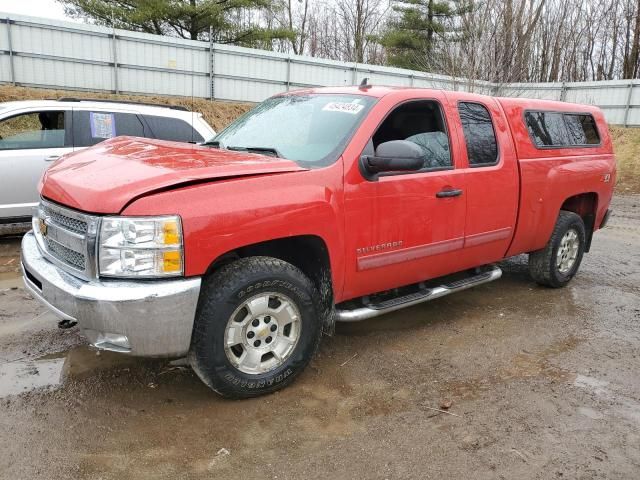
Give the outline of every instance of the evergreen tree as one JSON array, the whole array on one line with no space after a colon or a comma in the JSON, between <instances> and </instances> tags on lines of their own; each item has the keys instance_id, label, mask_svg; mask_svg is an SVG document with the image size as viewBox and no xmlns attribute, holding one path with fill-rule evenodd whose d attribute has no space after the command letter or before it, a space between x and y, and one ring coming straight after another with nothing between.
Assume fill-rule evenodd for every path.
<instances>
[{"instance_id":1,"label":"evergreen tree","mask_svg":"<svg viewBox=\"0 0 640 480\"><path fill-rule=\"evenodd\" d=\"M260 27L253 19L253 12L272 8L273 0L57 0L64 5L66 14L75 18L83 18L100 25L155 34L172 35L194 40L201 39L208 39L210 26L212 28L214 40L220 43L230 43L250 46L277 38L289 38L293 33L285 29L272 29Z\"/></svg>"},{"instance_id":2,"label":"evergreen tree","mask_svg":"<svg viewBox=\"0 0 640 480\"><path fill-rule=\"evenodd\" d=\"M410 0L394 0L392 9L396 12L396 18L390 21L387 29L380 39L380 43L387 49L388 65L417 70L424 70L436 63L431 61L437 53L437 42L446 37L448 32L453 32L453 25L456 18L469 9L470 1Z\"/></svg>"}]
</instances>

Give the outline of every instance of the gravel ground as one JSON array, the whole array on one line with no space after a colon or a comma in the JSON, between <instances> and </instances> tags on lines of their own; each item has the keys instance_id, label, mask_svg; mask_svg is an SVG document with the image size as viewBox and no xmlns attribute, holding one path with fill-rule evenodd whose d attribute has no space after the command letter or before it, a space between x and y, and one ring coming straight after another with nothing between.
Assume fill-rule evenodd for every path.
<instances>
[{"instance_id":1,"label":"gravel ground","mask_svg":"<svg viewBox=\"0 0 640 480\"><path fill-rule=\"evenodd\" d=\"M243 401L225 401L206 389L189 369L163 361L143 360L89 350L76 329L57 330L55 319L21 289L16 275L18 239L0 240L0 479L262 478L541 479L640 479L640 196L616 197L610 226L596 234L591 253L585 256L581 271L568 288L555 290L538 287L528 278L525 256L503 261L504 277L497 282L360 324L339 325L335 336L324 340L317 358L293 386L272 396ZM449 414L433 411L450 402Z\"/></svg>"}]
</instances>

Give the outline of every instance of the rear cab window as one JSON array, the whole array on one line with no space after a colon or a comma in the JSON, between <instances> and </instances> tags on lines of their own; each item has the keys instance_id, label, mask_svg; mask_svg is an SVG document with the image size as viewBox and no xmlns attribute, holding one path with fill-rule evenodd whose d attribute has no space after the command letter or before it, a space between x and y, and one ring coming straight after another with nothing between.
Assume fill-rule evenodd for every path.
<instances>
[{"instance_id":1,"label":"rear cab window","mask_svg":"<svg viewBox=\"0 0 640 480\"><path fill-rule=\"evenodd\" d=\"M586 113L552 112L546 111L526 111L524 115L527 128L533 144L538 148L564 148L582 146L595 146L600 145L600 136L593 115Z\"/></svg>"}]
</instances>

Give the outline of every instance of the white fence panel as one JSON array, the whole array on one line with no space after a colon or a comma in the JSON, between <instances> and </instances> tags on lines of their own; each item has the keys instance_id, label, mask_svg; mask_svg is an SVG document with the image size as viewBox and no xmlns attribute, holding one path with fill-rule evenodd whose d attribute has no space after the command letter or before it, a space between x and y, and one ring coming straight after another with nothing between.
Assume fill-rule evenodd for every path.
<instances>
[{"instance_id":1,"label":"white fence panel","mask_svg":"<svg viewBox=\"0 0 640 480\"><path fill-rule=\"evenodd\" d=\"M234 77L249 78L253 78L257 80L270 80L275 82L283 80L286 76L286 63L280 60L276 60L266 57L251 57L247 55L230 54L226 52L221 51L216 53L215 69L224 75Z\"/></svg>"},{"instance_id":2,"label":"white fence panel","mask_svg":"<svg viewBox=\"0 0 640 480\"><path fill-rule=\"evenodd\" d=\"M198 49L186 48L170 43L164 44L144 42L138 42L134 38L118 37L117 42L117 58L118 64L132 67L137 66L155 68L165 68L189 72L209 74L209 62L207 50L203 48Z\"/></svg>"},{"instance_id":3,"label":"white fence panel","mask_svg":"<svg viewBox=\"0 0 640 480\"><path fill-rule=\"evenodd\" d=\"M627 119L627 111L626 107L609 107L604 111L608 123L614 125L624 125L626 120L626 125L631 126L640 126L640 118L638 111L630 111Z\"/></svg>"},{"instance_id":4,"label":"white fence panel","mask_svg":"<svg viewBox=\"0 0 640 480\"><path fill-rule=\"evenodd\" d=\"M560 100L562 95L562 84L546 83L534 83L530 84L524 83L514 83L501 86L499 95L511 97L526 97L549 100Z\"/></svg>"},{"instance_id":5,"label":"white fence panel","mask_svg":"<svg viewBox=\"0 0 640 480\"><path fill-rule=\"evenodd\" d=\"M46 25L24 24L11 25L12 45L13 49L23 55L38 55L87 60L97 62L111 62L111 40L105 35L95 35L91 32L79 30L67 30L49 29Z\"/></svg>"},{"instance_id":6,"label":"white fence panel","mask_svg":"<svg viewBox=\"0 0 640 480\"><path fill-rule=\"evenodd\" d=\"M19 56L14 56L14 69L16 78L26 80L18 83L30 86L44 86L63 89L100 90L113 90L113 70L108 66L73 62L56 59Z\"/></svg>"},{"instance_id":7,"label":"white fence panel","mask_svg":"<svg viewBox=\"0 0 640 480\"><path fill-rule=\"evenodd\" d=\"M314 86L318 85L333 86L341 86L353 84L353 69L355 64L346 64L340 65L327 62L309 63L309 60L305 58L303 62L296 61L296 57L292 57L293 61L290 65L291 79L291 83L297 86Z\"/></svg>"},{"instance_id":8,"label":"white fence panel","mask_svg":"<svg viewBox=\"0 0 640 480\"><path fill-rule=\"evenodd\" d=\"M528 97L591 104L601 107L610 123L640 126L640 81L619 80L615 81L571 83L522 83L499 85L395 68L334 61L175 38L39 18L0 13L0 83L55 88L146 94L188 96L227 100L257 102L282 91L313 86L339 86L357 84L366 76L372 84L450 89L495 95Z\"/></svg>"},{"instance_id":9,"label":"white fence panel","mask_svg":"<svg viewBox=\"0 0 640 480\"><path fill-rule=\"evenodd\" d=\"M257 102L283 91L284 89L283 85L274 83L257 82L253 80L246 80L218 77L214 77L216 98L222 98L235 100L239 99L250 102Z\"/></svg>"},{"instance_id":10,"label":"white fence panel","mask_svg":"<svg viewBox=\"0 0 640 480\"><path fill-rule=\"evenodd\" d=\"M0 83L7 83L11 82L11 66L10 61L8 56L0 56Z\"/></svg>"},{"instance_id":11,"label":"white fence panel","mask_svg":"<svg viewBox=\"0 0 640 480\"><path fill-rule=\"evenodd\" d=\"M143 92L146 94L183 96L207 97L209 90L208 75L196 76L189 73L149 70L119 66L118 71L118 81L120 91L127 92Z\"/></svg>"}]
</instances>

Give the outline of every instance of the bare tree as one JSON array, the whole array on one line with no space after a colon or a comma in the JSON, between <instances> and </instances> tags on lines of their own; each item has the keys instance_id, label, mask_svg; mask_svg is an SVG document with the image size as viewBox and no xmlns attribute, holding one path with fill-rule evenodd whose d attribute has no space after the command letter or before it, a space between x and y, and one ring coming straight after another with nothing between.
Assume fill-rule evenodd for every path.
<instances>
[{"instance_id":1,"label":"bare tree","mask_svg":"<svg viewBox=\"0 0 640 480\"><path fill-rule=\"evenodd\" d=\"M499 85L515 82L538 82L581 81L595 79L636 78L640 77L640 0L468 0L466 12L455 18L439 37L432 54L420 64L422 69L436 73L443 73L466 81L468 87L480 80L488 80Z\"/></svg>"},{"instance_id":2,"label":"bare tree","mask_svg":"<svg viewBox=\"0 0 640 480\"><path fill-rule=\"evenodd\" d=\"M342 41L343 59L360 63L371 60L367 55L369 47L375 42L375 36L389 7L383 0L336 0L336 10L338 25L338 32Z\"/></svg>"},{"instance_id":3,"label":"bare tree","mask_svg":"<svg viewBox=\"0 0 640 480\"><path fill-rule=\"evenodd\" d=\"M293 34L287 41L288 46L294 54L301 55L305 53L305 45L307 41L308 33L308 27L310 12L310 0L276 0L271 11L271 17L279 27L288 29Z\"/></svg>"}]
</instances>

